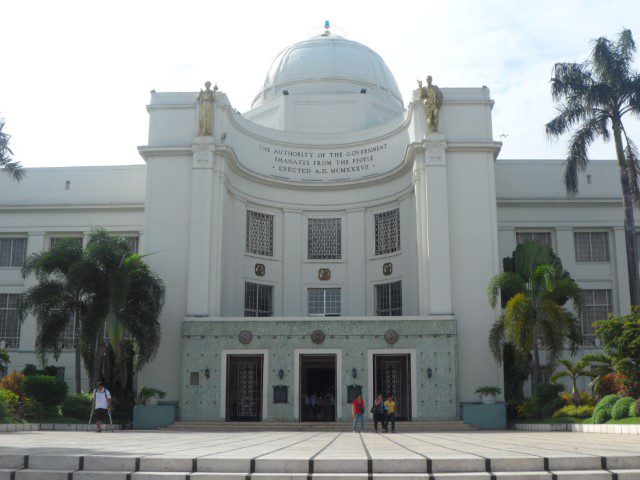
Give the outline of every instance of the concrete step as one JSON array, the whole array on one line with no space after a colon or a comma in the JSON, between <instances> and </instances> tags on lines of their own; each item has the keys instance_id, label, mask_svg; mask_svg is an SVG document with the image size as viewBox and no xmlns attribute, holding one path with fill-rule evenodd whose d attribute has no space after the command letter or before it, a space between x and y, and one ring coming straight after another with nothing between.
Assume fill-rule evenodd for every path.
<instances>
[{"instance_id":1,"label":"concrete step","mask_svg":"<svg viewBox=\"0 0 640 480\"><path fill-rule=\"evenodd\" d=\"M248 431L252 430L269 431L352 431L352 422L195 422L179 421L158 430L211 431ZM461 421L443 421L441 422L397 422L396 429L403 432L448 431L468 431L478 429ZM374 431L373 422L367 421L365 431Z\"/></svg>"}]
</instances>

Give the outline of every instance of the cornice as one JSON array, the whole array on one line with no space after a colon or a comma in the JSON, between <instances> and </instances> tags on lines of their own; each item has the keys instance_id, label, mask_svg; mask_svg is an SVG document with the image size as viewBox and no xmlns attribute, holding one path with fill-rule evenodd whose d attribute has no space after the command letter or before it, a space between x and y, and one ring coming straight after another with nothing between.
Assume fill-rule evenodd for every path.
<instances>
[{"instance_id":1,"label":"cornice","mask_svg":"<svg viewBox=\"0 0 640 480\"><path fill-rule=\"evenodd\" d=\"M143 211L145 207L145 203L97 203L67 204L66 203L54 204L46 203L48 204L31 204L9 205L0 205L0 211L6 212L17 211L39 211L43 210L50 211L87 210L91 211L106 210L139 210Z\"/></svg>"}]
</instances>

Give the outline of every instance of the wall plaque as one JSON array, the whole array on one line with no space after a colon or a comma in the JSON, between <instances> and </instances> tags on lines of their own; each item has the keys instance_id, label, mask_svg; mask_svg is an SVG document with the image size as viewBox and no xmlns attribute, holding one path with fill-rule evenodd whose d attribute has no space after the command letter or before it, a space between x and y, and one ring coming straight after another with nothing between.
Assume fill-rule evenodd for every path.
<instances>
[{"instance_id":1,"label":"wall plaque","mask_svg":"<svg viewBox=\"0 0 640 480\"><path fill-rule=\"evenodd\" d=\"M273 403L288 403L288 385L276 385L273 388L274 392L273 399L274 397Z\"/></svg>"},{"instance_id":2,"label":"wall plaque","mask_svg":"<svg viewBox=\"0 0 640 480\"><path fill-rule=\"evenodd\" d=\"M318 276L319 280L325 281L331 279L331 273L330 269L326 268L320 268L318 272Z\"/></svg>"},{"instance_id":3,"label":"wall plaque","mask_svg":"<svg viewBox=\"0 0 640 480\"><path fill-rule=\"evenodd\" d=\"M349 385L347 388L347 403L351 403L356 399L358 395L362 393L362 386L360 385Z\"/></svg>"},{"instance_id":4,"label":"wall plaque","mask_svg":"<svg viewBox=\"0 0 640 480\"><path fill-rule=\"evenodd\" d=\"M388 262L383 264L383 274L386 276L391 275L393 271L393 266L391 262Z\"/></svg>"},{"instance_id":5,"label":"wall plaque","mask_svg":"<svg viewBox=\"0 0 640 480\"><path fill-rule=\"evenodd\" d=\"M256 264L255 265L255 272L256 276L260 276L261 277L265 275L266 269L264 264L258 263Z\"/></svg>"}]
</instances>

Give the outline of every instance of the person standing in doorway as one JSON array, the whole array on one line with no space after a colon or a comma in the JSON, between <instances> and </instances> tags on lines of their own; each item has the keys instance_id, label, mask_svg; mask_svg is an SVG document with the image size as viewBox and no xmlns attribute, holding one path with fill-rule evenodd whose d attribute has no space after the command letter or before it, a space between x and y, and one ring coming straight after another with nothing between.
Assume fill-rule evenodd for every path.
<instances>
[{"instance_id":1,"label":"person standing in doorway","mask_svg":"<svg viewBox=\"0 0 640 480\"><path fill-rule=\"evenodd\" d=\"M311 407L313 420L316 421L318 416L318 413L320 409L319 404L318 396L314 391L310 397L310 405Z\"/></svg>"},{"instance_id":2,"label":"person standing in doorway","mask_svg":"<svg viewBox=\"0 0 640 480\"><path fill-rule=\"evenodd\" d=\"M93 405L96 424L96 432L101 432L101 427L102 423L107 421L109 412L111 409L112 402L110 393L104 386L102 382L98 382L97 387L93 392L92 396L93 398Z\"/></svg>"},{"instance_id":3,"label":"person standing in doorway","mask_svg":"<svg viewBox=\"0 0 640 480\"><path fill-rule=\"evenodd\" d=\"M383 396L379 393L375 400L371 410L372 414L373 414L374 426L376 433L378 433L378 422L380 422L384 431L385 427L386 428L384 420L384 403Z\"/></svg>"},{"instance_id":4,"label":"person standing in doorway","mask_svg":"<svg viewBox=\"0 0 640 480\"><path fill-rule=\"evenodd\" d=\"M357 398L353 402L352 406L353 418L353 432L355 433L357 430L357 423L360 422L360 431L364 433L364 415L365 407L363 398L362 394L358 394Z\"/></svg>"},{"instance_id":5,"label":"person standing in doorway","mask_svg":"<svg viewBox=\"0 0 640 480\"><path fill-rule=\"evenodd\" d=\"M388 430L388 423L391 422L391 432L395 434L396 427L395 429L396 415L396 403L394 399L393 395L389 395L387 399L384 403L386 414L386 418L387 428L385 428L385 432L389 431Z\"/></svg>"}]
</instances>

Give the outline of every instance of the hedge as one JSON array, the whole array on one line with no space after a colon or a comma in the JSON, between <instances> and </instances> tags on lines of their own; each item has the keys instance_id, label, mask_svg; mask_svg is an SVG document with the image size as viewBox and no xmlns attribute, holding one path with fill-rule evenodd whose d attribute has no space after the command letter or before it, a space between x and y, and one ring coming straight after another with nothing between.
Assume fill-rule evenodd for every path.
<instances>
[{"instance_id":1,"label":"hedge","mask_svg":"<svg viewBox=\"0 0 640 480\"><path fill-rule=\"evenodd\" d=\"M595 408L593 416L593 423L599 424L604 423L612 418L612 410L615 404L620 397L616 394L611 394L602 398L598 403Z\"/></svg>"}]
</instances>

